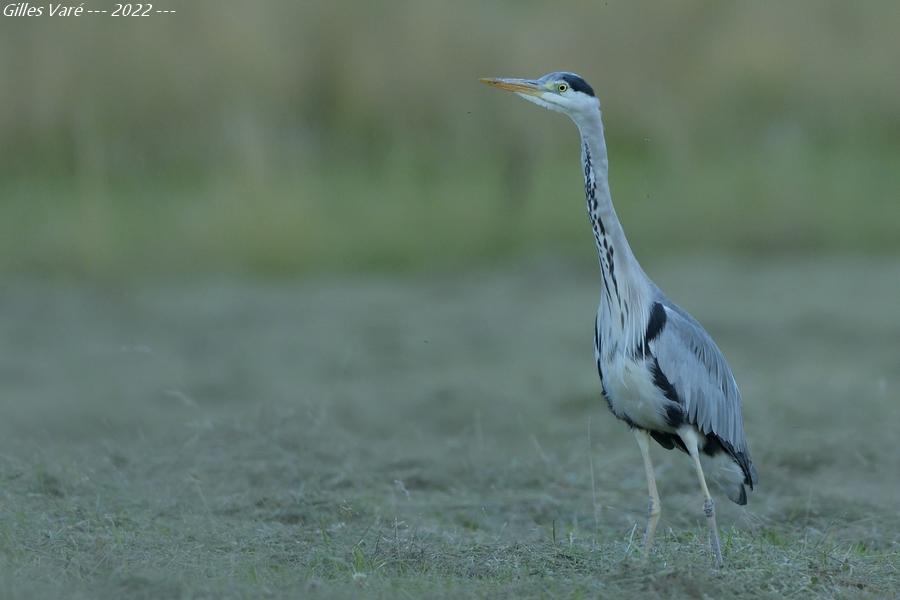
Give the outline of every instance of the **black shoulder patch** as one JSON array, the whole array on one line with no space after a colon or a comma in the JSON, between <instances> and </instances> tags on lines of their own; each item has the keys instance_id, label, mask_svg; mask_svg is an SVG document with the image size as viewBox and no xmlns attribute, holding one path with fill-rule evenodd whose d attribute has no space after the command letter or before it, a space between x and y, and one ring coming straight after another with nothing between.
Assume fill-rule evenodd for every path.
<instances>
[{"instance_id":1,"label":"black shoulder patch","mask_svg":"<svg viewBox=\"0 0 900 600\"><path fill-rule=\"evenodd\" d=\"M594 324L594 339L597 369L604 396L606 395L606 392L604 384L604 376L600 356L602 351L601 344L601 339L599 329L595 317Z\"/></svg>"},{"instance_id":2,"label":"black shoulder patch","mask_svg":"<svg viewBox=\"0 0 900 600\"><path fill-rule=\"evenodd\" d=\"M567 82L573 91L581 92L593 97L595 96L594 91L589 84L587 84L580 76L570 73L562 75L562 79Z\"/></svg>"},{"instance_id":3,"label":"black shoulder patch","mask_svg":"<svg viewBox=\"0 0 900 600\"><path fill-rule=\"evenodd\" d=\"M658 389L660 389L666 398L671 401L680 404L682 403L674 387L662 371L657 360L654 357L650 366L651 373L653 377L653 382Z\"/></svg>"},{"instance_id":4,"label":"black shoulder patch","mask_svg":"<svg viewBox=\"0 0 900 600\"><path fill-rule=\"evenodd\" d=\"M666 323L667 317L665 309L661 303L655 302L651 308L647 328L645 333L644 344L646 346L659 335Z\"/></svg>"}]
</instances>

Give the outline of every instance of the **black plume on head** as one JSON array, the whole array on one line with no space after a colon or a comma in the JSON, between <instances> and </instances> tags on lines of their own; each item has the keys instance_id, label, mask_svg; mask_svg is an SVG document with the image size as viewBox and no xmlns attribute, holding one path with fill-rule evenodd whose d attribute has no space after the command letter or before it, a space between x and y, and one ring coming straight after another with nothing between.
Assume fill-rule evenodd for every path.
<instances>
[{"instance_id":1,"label":"black plume on head","mask_svg":"<svg viewBox=\"0 0 900 600\"><path fill-rule=\"evenodd\" d=\"M594 92L590 85L579 76L573 73L564 73L561 78L567 83L573 91L581 92L593 97L595 96Z\"/></svg>"}]
</instances>

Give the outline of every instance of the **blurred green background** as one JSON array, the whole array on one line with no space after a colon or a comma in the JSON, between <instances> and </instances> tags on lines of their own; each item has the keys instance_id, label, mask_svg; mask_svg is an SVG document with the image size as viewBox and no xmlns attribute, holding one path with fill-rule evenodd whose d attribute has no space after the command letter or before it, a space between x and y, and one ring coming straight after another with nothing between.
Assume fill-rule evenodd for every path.
<instances>
[{"instance_id":1,"label":"blurred green background","mask_svg":"<svg viewBox=\"0 0 900 600\"><path fill-rule=\"evenodd\" d=\"M148 18L3 18L0 54L0 273L105 277L178 277L198 274L265 275L455 268L527 253L576 253L585 261L594 260L583 212L576 132L565 120L477 84L479 76L537 76L557 68L579 72L594 86L603 105L609 139L614 200L640 259L651 260L662 253L896 253L900 248L900 76L900 6L895 2L571 2L561 6L535 2L238 2L169 0L178 14Z\"/></svg>"}]
</instances>

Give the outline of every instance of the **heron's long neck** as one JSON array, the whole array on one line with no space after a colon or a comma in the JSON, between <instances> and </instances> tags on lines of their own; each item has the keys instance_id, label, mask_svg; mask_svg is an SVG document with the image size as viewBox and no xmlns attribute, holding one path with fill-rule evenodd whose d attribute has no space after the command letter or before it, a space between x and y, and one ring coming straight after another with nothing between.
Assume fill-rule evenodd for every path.
<instances>
[{"instance_id":1,"label":"heron's long neck","mask_svg":"<svg viewBox=\"0 0 900 600\"><path fill-rule=\"evenodd\" d=\"M587 209L597 247L603 282L601 312L605 309L619 324L623 329L630 323L632 328L639 326L640 316L646 311L647 279L631 250L612 203L608 178L608 160L601 115L598 109L590 114L576 120L582 138L582 159L584 170Z\"/></svg>"}]
</instances>

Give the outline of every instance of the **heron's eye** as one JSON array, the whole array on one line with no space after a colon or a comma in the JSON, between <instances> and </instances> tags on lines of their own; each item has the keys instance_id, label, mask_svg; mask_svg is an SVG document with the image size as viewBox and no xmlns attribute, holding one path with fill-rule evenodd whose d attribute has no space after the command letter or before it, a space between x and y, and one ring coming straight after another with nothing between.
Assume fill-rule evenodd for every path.
<instances>
[{"instance_id":1,"label":"heron's eye","mask_svg":"<svg viewBox=\"0 0 900 600\"><path fill-rule=\"evenodd\" d=\"M558 91L558 92L562 93L566 92L569 88L569 86L565 83L559 83L557 87Z\"/></svg>"}]
</instances>

